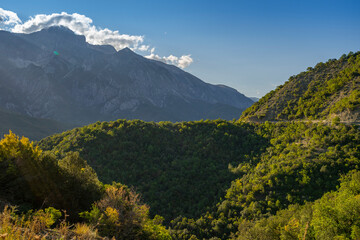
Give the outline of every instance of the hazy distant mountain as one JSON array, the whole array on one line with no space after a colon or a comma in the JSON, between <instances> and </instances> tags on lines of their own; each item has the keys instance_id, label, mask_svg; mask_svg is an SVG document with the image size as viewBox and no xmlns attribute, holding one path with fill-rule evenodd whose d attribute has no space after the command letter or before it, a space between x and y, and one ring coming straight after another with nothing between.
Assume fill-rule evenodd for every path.
<instances>
[{"instance_id":1,"label":"hazy distant mountain","mask_svg":"<svg viewBox=\"0 0 360 240\"><path fill-rule=\"evenodd\" d=\"M76 35L67 28L59 27L53 27L30 34L16 34L0 30L0 106L4 108L34 117L47 118L73 123L82 124L102 120L109 120L121 118L136 118L155 121L164 120L175 121L211 118L221 118L228 119L237 118L243 110L252 105L252 100L228 86L207 84L194 76L174 66L147 59L126 48L117 52L112 46L97 46L86 43L84 36Z\"/></svg>"},{"instance_id":2,"label":"hazy distant mountain","mask_svg":"<svg viewBox=\"0 0 360 240\"><path fill-rule=\"evenodd\" d=\"M20 136L25 136L33 140L39 140L43 138L51 135L55 133L59 133L74 127L73 125L66 124L62 123L52 120L35 118L15 113L2 109L0 109L0 138L2 138L4 134L8 134L10 130Z\"/></svg>"},{"instance_id":3,"label":"hazy distant mountain","mask_svg":"<svg viewBox=\"0 0 360 240\"><path fill-rule=\"evenodd\" d=\"M254 97L249 97L253 102L257 102L259 99L260 98Z\"/></svg>"},{"instance_id":4,"label":"hazy distant mountain","mask_svg":"<svg viewBox=\"0 0 360 240\"><path fill-rule=\"evenodd\" d=\"M355 122L360 122L360 52L343 55L339 60L331 59L325 63L318 63L314 68L310 67L308 70L290 78L285 84L280 86L275 90L267 94L242 114L241 119L253 121L260 121L307 120L330 120L335 117L339 117L341 121L350 123Z\"/></svg>"}]
</instances>

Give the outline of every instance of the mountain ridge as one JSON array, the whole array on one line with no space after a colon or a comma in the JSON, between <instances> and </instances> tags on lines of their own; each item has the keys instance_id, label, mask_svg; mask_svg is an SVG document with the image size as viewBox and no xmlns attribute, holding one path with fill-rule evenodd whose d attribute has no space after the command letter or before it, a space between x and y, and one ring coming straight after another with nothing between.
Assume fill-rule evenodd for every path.
<instances>
[{"instance_id":1,"label":"mountain ridge","mask_svg":"<svg viewBox=\"0 0 360 240\"><path fill-rule=\"evenodd\" d=\"M84 36L76 35L70 30L63 27L52 27L29 34L17 34L1 31L0 36L0 48L2 68L0 65L0 85L8 86L4 97L0 97L0 106L13 111L39 118L49 118L54 120L79 124L87 124L93 122L107 120L114 120L119 118L140 119L148 121L159 121L166 120L171 121L196 120L210 118L221 118L230 119L237 118L239 114L254 102L233 88L209 84L190 74L172 65L145 58L133 52L127 48L117 51L112 47L92 45L86 42Z\"/></svg>"},{"instance_id":2,"label":"mountain ridge","mask_svg":"<svg viewBox=\"0 0 360 240\"><path fill-rule=\"evenodd\" d=\"M336 118L345 123L360 122L360 52L354 53L350 52L347 56L345 54L338 59L331 59L325 63L318 63L314 68L310 67L305 71L295 76L291 76L287 82L267 94L251 107L242 113L240 119L250 121L260 122L269 121L315 120L320 120L329 121Z\"/></svg>"},{"instance_id":3,"label":"mountain ridge","mask_svg":"<svg viewBox=\"0 0 360 240\"><path fill-rule=\"evenodd\" d=\"M243 112L240 119L243 120L259 122L270 121L314 120L321 120L328 121L338 117L340 121L349 123L360 122L360 52L352 53L351 51L347 56L345 54L338 59L331 59L325 63L319 63L314 67L310 67L305 71L295 76L291 76L287 82L267 94L251 107Z\"/></svg>"}]
</instances>

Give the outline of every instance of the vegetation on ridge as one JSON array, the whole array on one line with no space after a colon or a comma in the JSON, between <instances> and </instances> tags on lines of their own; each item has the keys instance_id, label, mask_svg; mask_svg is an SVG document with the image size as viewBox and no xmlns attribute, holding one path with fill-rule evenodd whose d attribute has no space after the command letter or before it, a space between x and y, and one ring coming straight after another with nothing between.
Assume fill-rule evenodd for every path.
<instances>
[{"instance_id":1,"label":"vegetation on ridge","mask_svg":"<svg viewBox=\"0 0 360 240\"><path fill-rule=\"evenodd\" d=\"M243 112L241 118L242 120L259 121L264 121L269 120L274 121L312 119L323 119L332 118L336 116L345 122L358 122L360 119L359 111L360 105L360 52L353 53L351 52L347 55L344 54L339 60L331 59L325 63L318 63L314 68L310 67L305 71L295 76L291 76L287 82L267 94L252 106Z\"/></svg>"}]
</instances>

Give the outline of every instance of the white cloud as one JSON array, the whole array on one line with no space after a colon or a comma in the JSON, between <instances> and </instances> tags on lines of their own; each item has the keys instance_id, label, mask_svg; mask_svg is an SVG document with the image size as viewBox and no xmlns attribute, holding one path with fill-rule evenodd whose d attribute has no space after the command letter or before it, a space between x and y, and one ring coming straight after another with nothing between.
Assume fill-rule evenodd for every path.
<instances>
[{"instance_id":1,"label":"white cloud","mask_svg":"<svg viewBox=\"0 0 360 240\"><path fill-rule=\"evenodd\" d=\"M96 45L111 45L118 50L128 47L135 51L150 52L150 55L144 57L157 60L183 68L189 66L193 61L190 55L185 55L178 57L172 55L161 57L155 54L155 48L144 44L144 36L136 35L120 34L119 31L113 31L107 28L104 29L94 26L91 18L77 13L69 14L65 12L59 13L54 13L49 15L41 14L36 15L23 23L18 17L16 13L0 8L0 29L3 24L4 29L17 33L30 33L42 30L42 29L54 26L63 26L68 28L78 35L84 35L88 43Z\"/></svg>"},{"instance_id":2,"label":"white cloud","mask_svg":"<svg viewBox=\"0 0 360 240\"><path fill-rule=\"evenodd\" d=\"M22 24L18 24L13 27L12 31L18 33L30 33L38 31L42 29L47 28L53 26L63 26L68 28L78 35L84 35L88 43L96 45L102 45L106 44L114 46L118 50L127 47L135 49L144 41L144 37L140 36L121 34L117 31L113 31L106 28L102 29L98 28L92 24L92 20L84 15L78 14L77 13L69 14L65 12L60 13L54 13L50 15L40 14L36 16L31 18L27 21Z\"/></svg>"},{"instance_id":3,"label":"white cloud","mask_svg":"<svg viewBox=\"0 0 360 240\"><path fill-rule=\"evenodd\" d=\"M191 55L184 55L180 57L178 61L178 66L182 68L186 68L188 66L193 63L193 58L192 60Z\"/></svg>"},{"instance_id":4,"label":"white cloud","mask_svg":"<svg viewBox=\"0 0 360 240\"><path fill-rule=\"evenodd\" d=\"M151 46L148 45L142 45L137 49L140 51L148 51L149 47Z\"/></svg>"},{"instance_id":5,"label":"white cloud","mask_svg":"<svg viewBox=\"0 0 360 240\"><path fill-rule=\"evenodd\" d=\"M166 62L165 59L164 59L158 55L157 55L153 53L152 53L149 55L145 56L146 58L155 60L159 61Z\"/></svg>"},{"instance_id":6,"label":"white cloud","mask_svg":"<svg viewBox=\"0 0 360 240\"><path fill-rule=\"evenodd\" d=\"M154 52L152 48L151 50L152 50L150 55L145 56L146 58L164 62L165 63L174 65L181 68L185 68L190 65L193 61L193 60L191 57L191 55L184 55L180 57L175 57L177 56L170 55L167 57L160 57L159 55L152 53Z\"/></svg>"},{"instance_id":7,"label":"white cloud","mask_svg":"<svg viewBox=\"0 0 360 240\"><path fill-rule=\"evenodd\" d=\"M0 29L3 30L8 30L12 27L18 24L21 24L21 20L18 18L17 14L11 11L5 10L1 8L0 9Z\"/></svg>"}]
</instances>

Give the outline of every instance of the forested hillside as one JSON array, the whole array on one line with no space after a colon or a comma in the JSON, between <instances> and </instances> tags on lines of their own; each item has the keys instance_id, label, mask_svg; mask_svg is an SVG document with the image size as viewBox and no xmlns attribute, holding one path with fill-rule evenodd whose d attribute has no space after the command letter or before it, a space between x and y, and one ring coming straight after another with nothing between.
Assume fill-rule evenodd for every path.
<instances>
[{"instance_id":1,"label":"forested hillside","mask_svg":"<svg viewBox=\"0 0 360 240\"><path fill-rule=\"evenodd\" d=\"M296 204L292 205L285 209L280 211L275 215L255 221L243 221L239 224L238 231L233 238L238 240L249 239L257 240L268 239L360 239L360 226L359 221L360 203L359 199L360 195L360 171L352 171L342 177L340 183L340 188L335 191L328 192L319 199L314 202L309 202L303 205Z\"/></svg>"},{"instance_id":2,"label":"forested hillside","mask_svg":"<svg viewBox=\"0 0 360 240\"><path fill-rule=\"evenodd\" d=\"M336 117L345 122L360 122L360 52L352 53L342 55L338 60L332 59L325 63L319 63L314 67L309 67L306 71L294 76L290 77L288 81L267 94L251 107L244 111L241 117L242 120L257 121L264 121L268 120L273 121L302 120L306 119L315 120L332 119Z\"/></svg>"},{"instance_id":3,"label":"forested hillside","mask_svg":"<svg viewBox=\"0 0 360 240\"><path fill-rule=\"evenodd\" d=\"M151 220L148 215L148 207L140 202L138 195L126 186L121 184L104 185L99 181L95 172L77 153L69 153L62 159L55 158L52 154L42 152L39 148L34 146L27 138L19 138L11 132L0 141L0 239L105 239L104 237L116 237L116 239L172 239L161 224L162 219L158 216Z\"/></svg>"},{"instance_id":4,"label":"forested hillside","mask_svg":"<svg viewBox=\"0 0 360 240\"><path fill-rule=\"evenodd\" d=\"M227 122L222 120L179 123L147 123L140 121L131 121L119 120L115 122L97 123L84 128L80 128L47 138L39 143L40 147L61 157L69 151L79 151L98 172L100 178L110 182L113 177L135 187L144 197L144 201L154 208L154 212L170 218L178 217L171 222L171 234L176 239L210 239L215 237L222 239L246 237L241 233L262 221L266 222L269 217L277 218L277 211L290 208L287 214L296 214L294 204L300 208L307 202L314 202L328 192L336 190L341 176L359 168L360 160L360 132L356 126L348 126L335 122L331 125L298 122L272 123L267 122L262 124L238 122ZM307 228L316 234L322 234L320 229L310 224Z\"/></svg>"},{"instance_id":5,"label":"forested hillside","mask_svg":"<svg viewBox=\"0 0 360 240\"><path fill-rule=\"evenodd\" d=\"M277 211L287 208L291 205L301 206L320 198L327 192L336 190L341 176L359 168L360 160L360 132L357 127L341 125L327 126L322 124L302 123L281 123L273 124L267 122L256 126L255 131L261 136L270 140L270 145L253 164L242 164L233 167L232 171L243 175L232 183L223 200L218 203L216 211L205 214L200 218L196 219L178 218L172 222L172 233L176 239L210 239L215 236L219 239L280 239L281 232L289 229L287 221L277 227L277 222L272 223L266 219L277 214ZM256 238L252 235L244 235L244 233L258 226L258 221L267 223L263 230L265 233L272 230L276 236L260 237ZM328 230L324 227L320 229L309 225L308 230L321 235ZM307 217L295 212L295 208L291 208L286 212L300 218ZM351 215L349 221L360 221L359 215ZM350 230L345 225L345 229L339 229L332 234ZM329 211L333 211L337 206L329 206ZM309 237L305 239L322 239ZM303 230L305 226L297 226ZM289 237L284 239L298 239ZM303 220L302 224L308 224Z\"/></svg>"},{"instance_id":6,"label":"forested hillside","mask_svg":"<svg viewBox=\"0 0 360 240\"><path fill-rule=\"evenodd\" d=\"M150 205L153 213L159 214L170 220L180 215L190 217L197 217L208 208L214 206L229 186L231 182L239 176L228 170L229 165L236 166L241 163L250 163L261 152L265 150L268 140L254 132L254 127L248 124L242 124L221 120L177 123L173 124L169 122L151 123L135 120L131 121L119 120L114 122L100 122L52 136L40 141L39 146L45 150L50 150L59 157L63 157L68 151L77 151L93 167L103 182L110 183L115 180L134 187L142 194L143 200Z\"/></svg>"},{"instance_id":7,"label":"forested hillside","mask_svg":"<svg viewBox=\"0 0 360 240\"><path fill-rule=\"evenodd\" d=\"M170 235L174 239L331 239L337 236L343 236L349 239L357 239L360 227L359 206L358 198L360 190L358 185L360 157L360 132L357 126L347 126L336 122L331 125L299 122L287 123L256 123L228 122L223 120L177 123L147 123L140 121L119 121L98 123L50 137L40 142L39 146L47 151L42 151L25 139L20 140L12 133L0 141L1 157L1 205L17 204L19 211L15 220L9 220L9 216L14 216L13 210L7 208L1 215L0 220L7 224L8 228L0 228L0 233L21 234L24 227L30 227L41 215L45 221L37 234L42 234L52 227L54 234L60 234L65 215L56 209L67 210L68 236L75 236L83 231L96 237L113 236L121 240L125 236L133 236L126 239L170 239ZM117 172L121 177L131 179L140 196L122 184L102 185L95 173L82 157L90 157L89 164L98 168L100 177L109 182L117 176L111 171ZM159 213L167 217L168 231L161 224L163 218L156 216L152 220L148 214L148 207L141 202L141 194L146 203L161 210L151 215ZM21 213L28 209L40 209L26 215L27 223L23 222ZM140 175L146 180L135 181ZM197 211L192 216L188 208ZM116 154L110 152L117 148ZM80 221L76 226L70 224ZM210 198L208 192L215 195ZM169 223L170 217L175 219Z\"/></svg>"}]
</instances>

